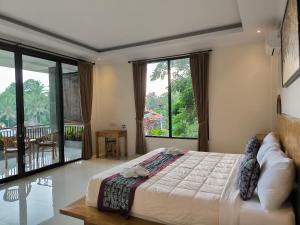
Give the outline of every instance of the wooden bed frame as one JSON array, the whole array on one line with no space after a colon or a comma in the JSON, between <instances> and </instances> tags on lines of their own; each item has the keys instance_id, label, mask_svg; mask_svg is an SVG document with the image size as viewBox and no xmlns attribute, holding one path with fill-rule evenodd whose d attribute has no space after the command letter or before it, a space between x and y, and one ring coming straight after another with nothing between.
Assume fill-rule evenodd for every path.
<instances>
[{"instance_id":1,"label":"wooden bed frame","mask_svg":"<svg viewBox=\"0 0 300 225\"><path fill-rule=\"evenodd\" d=\"M161 224L148 221L137 218L132 217L128 219L125 218L125 217L118 214L100 212L97 208L91 207L85 205L85 197L82 198L72 203L68 206L66 208L60 209L60 213L69 216L79 219L84 221L84 225L163 225Z\"/></svg>"},{"instance_id":2,"label":"wooden bed frame","mask_svg":"<svg viewBox=\"0 0 300 225\"><path fill-rule=\"evenodd\" d=\"M293 118L286 115L278 114L277 122L278 124L278 133L280 137L281 142L283 151L291 158L294 160L296 168L296 180L295 187L294 191L291 196L292 201L295 211L296 220L296 224L300 224L300 189L298 185L299 180L300 168L300 119ZM158 223L157 223L136 218L132 217L129 219L125 219L124 217L117 214L99 212L96 208L85 206L85 198L81 199L76 201L65 208L61 209L59 213L83 220L85 225L163 225ZM263 139L264 135L258 135L258 139Z\"/></svg>"}]
</instances>

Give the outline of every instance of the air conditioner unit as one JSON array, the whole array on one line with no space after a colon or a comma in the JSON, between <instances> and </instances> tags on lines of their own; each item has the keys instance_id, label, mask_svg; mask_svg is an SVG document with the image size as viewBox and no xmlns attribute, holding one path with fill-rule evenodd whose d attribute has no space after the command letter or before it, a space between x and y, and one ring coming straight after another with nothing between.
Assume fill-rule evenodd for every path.
<instances>
[{"instance_id":1,"label":"air conditioner unit","mask_svg":"<svg viewBox=\"0 0 300 225\"><path fill-rule=\"evenodd\" d=\"M271 56L279 54L281 46L281 40L279 31L273 31L269 33L266 38L266 53Z\"/></svg>"}]
</instances>

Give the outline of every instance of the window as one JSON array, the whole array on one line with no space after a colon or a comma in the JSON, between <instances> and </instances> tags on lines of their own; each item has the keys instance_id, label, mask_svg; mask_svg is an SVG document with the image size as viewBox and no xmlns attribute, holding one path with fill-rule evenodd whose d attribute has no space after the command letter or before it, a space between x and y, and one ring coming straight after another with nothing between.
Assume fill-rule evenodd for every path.
<instances>
[{"instance_id":1,"label":"window","mask_svg":"<svg viewBox=\"0 0 300 225\"><path fill-rule=\"evenodd\" d=\"M66 162L81 158L82 154L82 146L83 124L81 112L80 91L78 69L78 65L62 64L62 73L63 95L64 117L64 151L65 162Z\"/></svg>"},{"instance_id":2,"label":"window","mask_svg":"<svg viewBox=\"0 0 300 225\"><path fill-rule=\"evenodd\" d=\"M189 58L182 58L178 59L173 59L152 63L148 63L147 68L146 107L145 105L144 122L144 127L146 136L185 138L197 138L198 134L198 127L197 116L194 101L190 69Z\"/></svg>"}]
</instances>

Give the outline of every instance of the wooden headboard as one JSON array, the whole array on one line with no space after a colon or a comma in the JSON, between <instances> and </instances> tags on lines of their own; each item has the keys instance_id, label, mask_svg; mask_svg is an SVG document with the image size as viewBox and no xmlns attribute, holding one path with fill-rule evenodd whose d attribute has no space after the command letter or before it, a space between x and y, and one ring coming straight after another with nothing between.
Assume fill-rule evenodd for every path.
<instances>
[{"instance_id":1,"label":"wooden headboard","mask_svg":"<svg viewBox=\"0 0 300 225\"><path fill-rule=\"evenodd\" d=\"M278 132L283 150L290 158L292 158L295 164L296 170L296 182L294 191L291 197L294 206L296 218L296 224L300 224L300 185L299 187L300 179L300 119L295 118L288 116L284 114L278 114L277 116Z\"/></svg>"}]
</instances>

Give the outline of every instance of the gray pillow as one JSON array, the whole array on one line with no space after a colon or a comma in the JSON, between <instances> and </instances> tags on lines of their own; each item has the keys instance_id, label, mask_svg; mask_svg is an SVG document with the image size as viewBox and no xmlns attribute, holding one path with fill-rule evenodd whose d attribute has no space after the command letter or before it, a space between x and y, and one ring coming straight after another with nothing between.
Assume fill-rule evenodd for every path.
<instances>
[{"instance_id":1,"label":"gray pillow","mask_svg":"<svg viewBox=\"0 0 300 225\"><path fill-rule=\"evenodd\" d=\"M260 173L260 167L258 163L256 158L253 158L245 156L244 160L241 164L238 176L238 186L240 193L240 195L243 200L247 200L251 199L253 195L258 182L259 177Z\"/></svg>"},{"instance_id":2,"label":"gray pillow","mask_svg":"<svg viewBox=\"0 0 300 225\"><path fill-rule=\"evenodd\" d=\"M259 141L255 135L254 137L250 138L247 143L245 147L244 155L245 153L245 155L249 155L254 158L256 158L258 152L260 147L260 145Z\"/></svg>"}]
</instances>

